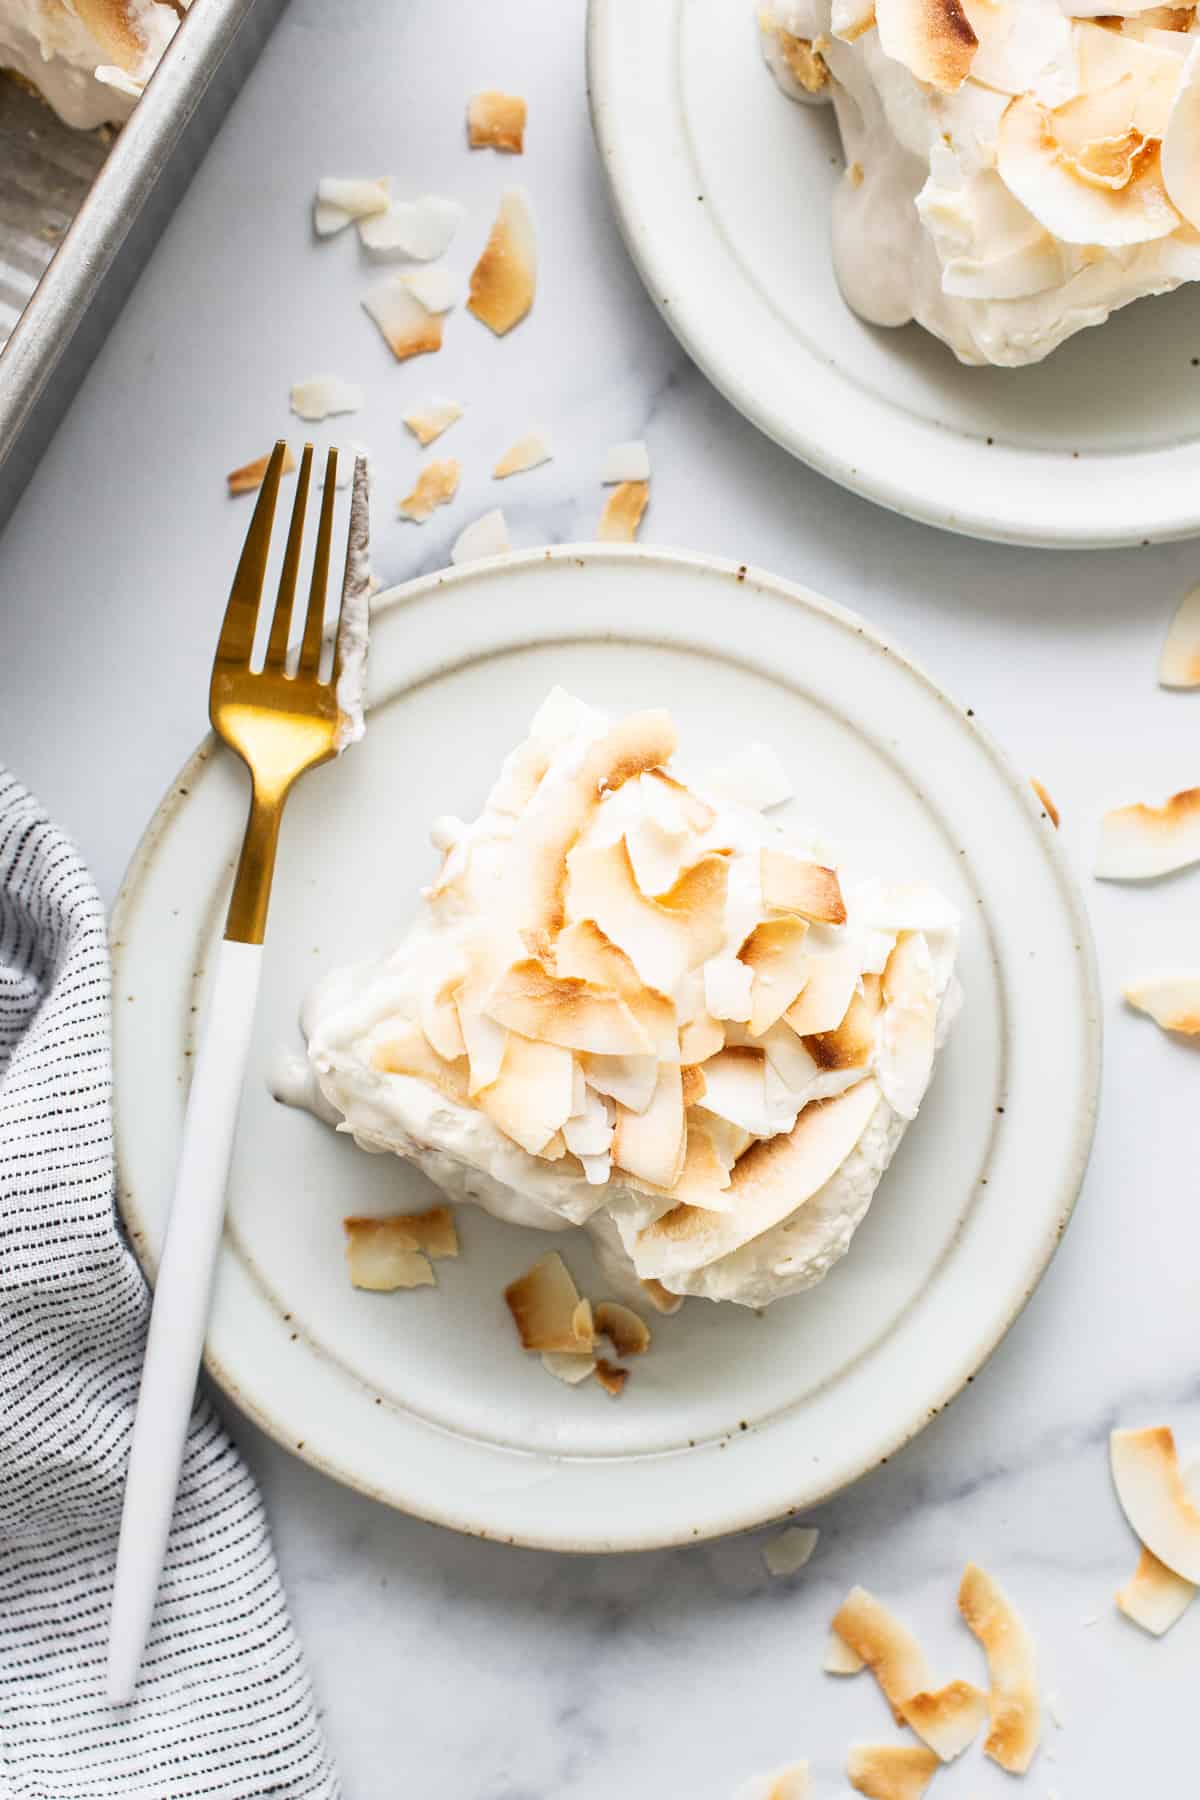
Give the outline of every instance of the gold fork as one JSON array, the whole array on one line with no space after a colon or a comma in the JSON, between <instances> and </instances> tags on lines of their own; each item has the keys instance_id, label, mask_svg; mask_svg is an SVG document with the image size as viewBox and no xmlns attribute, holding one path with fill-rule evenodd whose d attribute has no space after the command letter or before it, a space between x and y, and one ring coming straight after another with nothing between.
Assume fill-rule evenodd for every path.
<instances>
[{"instance_id":1,"label":"gold fork","mask_svg":"<svg viewBox=\"0 0 1200 1800\"><path fill-rule=\"evenodd\" d=\"M251 806L189 1096L174 1194L159 1268L127 1477L115 1580L108 1672L109 1698L119 1704L131 1699L155 1603L206 1330L238 1106L253 1025L271 885L283 808L293 783L307 770L331 758L340 746L346 722L338 705L343 615L360 597L366 524L366 471L361 459L355 466L348 551L332 673L321 680L324 621L332 542L337 451L330 449L303 633L293 671L288 655L313 456L311 444L304 449L263 668L250 669L286 445L279 442L270 458L231 590L211 677L210 718L215 732L246 764L252 780Z\"/></svg>"}]
</instances>

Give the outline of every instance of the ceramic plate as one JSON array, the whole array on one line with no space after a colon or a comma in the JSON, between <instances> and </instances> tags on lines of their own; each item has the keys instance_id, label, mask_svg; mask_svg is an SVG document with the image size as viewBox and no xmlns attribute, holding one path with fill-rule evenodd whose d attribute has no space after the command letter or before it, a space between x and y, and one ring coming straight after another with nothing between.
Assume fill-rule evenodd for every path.
<instances>
[{"instance_id":1,"label":"ceramic plate","mask_svg":"<svg viewBox=\"0 0 1200 1800\"><path fill-rule=\"evenodd\" d=\"M206 1362L225 1393L282 1443L331 1474L399 1507L460 1529L526 1544L598 1552L664 1545L749 1526L823 1499L892 1453L959 1389L1006 1331L1046 1265L1072 1208L1091 1139L1100 1043L1090 941L1081 902L1032 792L958 706L857 617L769 576L676 554L566 548L468 567L381 596L373 632L370 727L361 747L302 781L290 802L272 906L259 1021L239 1126ZM268 1068L279 1047L298 1045L297 1010L307 987L328 968L389 944L406 925L436 864L427 831L436 814L476 812L500 762L554 682L613 712L669 703L690 753L715 760L756 738L774 746L796 779L800 812L836 823L848 855L892 877L927 875L962 908L965 1003L926 1101L846 1258L821 1287L759 1314L697 1300L654 1324L655 1342L617 1402L594 1385L570 1391L519 1350L501 1290L552 1242L564 1250L584 1292L604 1293L581 1237L546 1237L461 1211L462 1258L438 1265L438 1289L378 1296L351 1289L344 1265L342 1216L419 1208L434 1196L422 1177L395 1158L373 1156L269 1096ZM199 750L163 803L136 857L114 917L116 1113L121 1211L148 1272L154 1271L175 1164L194 1036L242 828L247 784L240 763L210 742ZM1055 1082L1045 1082L1045 1033L1054 1022Z\"/></svg>"},{"instance_id":2,"label":"ceramic plate","mask_svg":"<svg viewBox=\"0 0 1200 1800\"><path fill-rule=\"evenodd\" d=\"M654 301L698 365L735 406L772 438L832 479L908 516L977 537L1056 546L1114 545L1189 535L1200 527L1200 290L1193 286L1127 307L1101 328L1081 332L1039 366L1023 370L969 369L918 326L892 331L866 326L844 305L834 280L830 249L830 200L843 164L831 108L797 105L778 91L759 54L754 0L590 0L590 87L597 140L627 244Z\"/></svg>"}]
</instances>

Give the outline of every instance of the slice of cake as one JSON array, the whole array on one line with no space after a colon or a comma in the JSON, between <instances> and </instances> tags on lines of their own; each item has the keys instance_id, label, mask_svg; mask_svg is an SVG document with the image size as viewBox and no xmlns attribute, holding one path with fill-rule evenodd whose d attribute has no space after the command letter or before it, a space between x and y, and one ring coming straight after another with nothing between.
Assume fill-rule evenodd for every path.
<instances>
[{"instance_id":1,"label":"slice of cake","mask_svg":"<svg viewBox=\"0 0 1200 1800\"><path fill-rule=\"evenodd\" d=\"M891 327L914 319L948 344L963 363L1014 366L1038 362L1070 336L1139 297L1164 293L1200 276L1200 53L1195 6L1143 5L1140 0L934 0L775 0L759 14L764 52L779 83L794 99L833 101L847 164L832 206L832 254L842 295L866 321Z\"/></svg>"},{"instance_id":2,"label":"slice of cake","mask_svg":"<svg viewBox=\"0 0 1200 1800\"><path fill-rule=\"evenodd\" d=\"M407 1156L449 1195L526 1226L587 1228L610 1275L632 1293L694 1294L756 1306L816 1283L845 1251L931 1078L935 1052L956 1006L957 915L934 889L841 878L834 852L813 828L775 824L764 813L792 795L776 757L756 745L701 781L686 777L676 761L677 731L666 711L641 712L616 722L556 689L542 706L473 823L439 819L432 836L444 859L417 921L392 954L327 977L304 1008L309 1059L325 1105L364 1148Z\"/></svg>"}]
</instances>

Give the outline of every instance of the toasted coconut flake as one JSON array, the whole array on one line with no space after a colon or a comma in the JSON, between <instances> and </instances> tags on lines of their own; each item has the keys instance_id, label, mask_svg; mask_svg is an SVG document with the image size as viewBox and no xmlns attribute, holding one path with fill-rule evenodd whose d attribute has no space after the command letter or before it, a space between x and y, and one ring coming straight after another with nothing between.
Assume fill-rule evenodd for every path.
<instances>
[{"instance_id":1,"label":"toasted coconut flake","mask_svg":"<svg viewBox=\"0 0 1200 1800\"><path fill-rule=\"evenodd\" d=\"M422 996L420 1011L421 1029L438 1056L451 1063L468 1054L458 1013L456 997L461 976L456 972L447 977L427 994Z\"/></svg>"},{"instance_id":2,"label":"toasted coconut flake","mask_svg":"<svg viewBox=\"0 0 1200 1800\"><path fill-rule=\"evenodd\" d=\"M409 1235L417 1247L435 1260L458 1258L459 1244L453 1213L449 1206L441 1205L420 1213L394 1215L384 1222Z\"/></svg>"},{"instance_id":3,"label":"toasted coconut flake","mask_svg":"<svg viewBox=\"0 0 1200 1800\"><path fill-rule=\"evenodd\" d=\"M881 984L885 1010L880 1025L878 1079L887 1100L904 1119L914 1118L931 1079L936 1046L938 998L927 940L920 933L901 933L884 969ZM869 976L862 985L868 988Z\"/></svg>"},{"instance_id":4,"label":"toasted coconut flake","mask_svg":"<svg viewBox=\"0 0 1200 1800\"><path fill-rule=\"evenodd\" d=\"M451 550L450 561L455 565L507 553L511 547L505 515L500 509L494 509L465 527L456 540Z\"/></svg>"},{"instance_id":5,"label":"toasted coconut flake","mask_svg":"<svg viewBox=\"0 0 1200 1800\"><path fill-rule=\"evenodd\" d=\"M381 1218L349 1217L343 1220L347 1241L347 1262L352 1286L368 1291L387 1292L437 1284L429 1259L421 1250L408 1217Z\"/></svg>"},{"instance_id":6,"label":"toasted coconut flake","mask_svg":"<svg viewBox=\"0 0 1200 1800\"><path fill-rule=\"evenodd\" d=\"M1110 1440L1110 1460L1117 1494L1128 1521L1141 1541L1172 1571L1200 1586L1200 1512L1189 1493L1180 1468L1173 1432L1168 1427L1113 1431Z\"/></svg>"},{"instance_id":7,"label":"toasted coconut flake","mask_svg":"<svg viewBox=\"0 0 1200 1800\"><path fill-rule=\"evenodd\" d=\"M665 1190L672 1188L682 1173L686 1148L686 1125L683 1105L681 1072L678 1064L663 1063L658 1066L655 1088L649 1105L642 1112L634 1112L618 1104L612 1146L612 1156L615 1164L628 1173Z\"/></svg>"},{"instance_id":8,"label":"toasted coconut flake","mask_svg":"<svg viewBox=\"0 0 1200 1800\"><path fill-rule=\"evenodd\" d=\"M827 1643L822 1668L824 1672L839 1676L850 1676L858 1674L867 1666L863 1658L840 1638L836 1632L831 1631Z\"/></svg>"},{"instance_id":9,"label":"toasted coconut flake","mask_svg":"<svg viewBox=\"0 0 1200 1800\"><path fill-rule=\"evenodd\" d=\"M988 1695L965 1681L957 1680L936 1691L914 1694L903 1705L904 1720L943 1762L954 1760L973 1743L990 1710Z\"/></svg>"},{"instance_id":10,"label":"toasted coconut flake","mask_svg":"<svg viewBox=\"0 0 1200 1800\"><path fill-rule=\"evenodd\" d=\"M594 1346L594 1336L588 1329L591 1318L582 1314L579 1292L558 1252L549 1252L503 1291L523 1348L538 1351L590 1355Z\"/></svg>"},{"instance_id":11,"label":"toasted coconut flake","mask_svg":"<svg viewBox=\"0 0 1200 1800\"><path fill-rule=\"evenodd\" d=\"M631 1111L640 1113L650 1105L654 1095L657 1079L657 1063L655 1057L600 1057L582 1053L580 1060L588 1085Z\"/></svg>"},{"instance_id":12,"label":"toasted coconut flake","mask_svg":"<svg viewBox=\"0 0 1200 1800\"><path fill-rule=\"evenodd\" d=\"M905 1723L904 1704L913 1695L927 1692L930 1686L930 1671L923 1652L913 1634L867 1590L857 1586L847 1597L832 1621L833 1633L871 1669L890 1706L897 1724Z\"/></svg>"},{"instance_id":13,"label":"toasted coconut flake","mask_svg":"<svg viewBox=\"0 0 1200 1800\"><path fill-rule=\"evenodd\" d=\"M409 292L427 312L434 314L445 313L458 303L459 291L454 278L449 269L443 264L431 264L426 267L404 273L402 279Z\"/></svg>"},{"instance_id":14,"label":"toasted coconut flake","mask_svg":"<svg viewBox=\"0 0 1200 1800\"><path fill-rule=\"evenodd\" d=\"M763 1051L756 1047L736 1045L726 1047L704 1064L706 1087L704 1104L707 1111L757 1137L771 1136L771 1121L767 1105L765 1083L766 1063Z\"/></svg>"},{"instance_id":15,"label":"toasted coconut flake","mask_svg":"<svg viewBox=\"0 0 1200 1800\"><path fill-rule=\"evenodd\" d=\"M352 223L353 215L343 208L324 203L318 199L313 202L313 225L316 236L322 239L335 235Z\"/></svg>"},{"instance_id":16,"label":"toasted coconut flake","mask_svg":"<svg viewBox=\"0 0 1200 1800\"><path fill-rule=\"evenodd\" d=\"M531 958L513 965L488 996L487 1009L492 1016L513 1031L570 1049L604 1055L650 1055L653 1045L622 1000L585 980L551 974L538 959Z\"/></svg>"},{"instance_id":17,"label":"toasted coconut flake","mask_svg":"<svg viewBox=\"0 0 1200 1800\"><path fill-rule=\"evenodd\" d=\"M876 0L875 17L880 46L886 55L903 64L919 80L943 92L957 91L969 74L979 41L959 0Z\"/></svg>"},{"instance_id":18,"label":"toasted coconut flake","mask_svg":"<svg viewBox=\"0 0 1200 1800\"><path fill-rule=\"evenodd\" d=\"M468 1097L473 1098L483 1089L491 1085L499 1076L508 1036L507 1031L483 1011L483 999L487 985L478 974L457 989L455 1003L469 1065Z\"/></svg>"},{"instance_id":19,"label":"toasted coconut flake","mask_svg":"<svg viewBox=\"0 0 1200 1800\"><path fill-rule=\"evenodd\" d=\"M1060 815L1058 809L1044 785L1037 778L1031 778L1031 784L1053 826L1057 829L1060 824Z\"/></svg>"},{"instance_id":20,"label":"toasted coconut flake","mask_svg":"<svg viewBox=\"0 0 1200 1800\"><path fill-rule=\"evenodd\" d=\"M750 1145L732 1171L728 1210L720 1212L682 1203L641 1231L635 1241L639 1273L669 1280L673 1274L684 1274L734 1250L794 1212L837 1171L866 1128L880 1099L877 1085L868 1077L834 1099L811 1103L801 1111L792 1132ZM925 1686L926 1682L915 1682L909 1691Z\"/></svg>"},{"instance_id":21,"label":"toasted coconut flake","mask_svg":"<svg viewBox=\"0 0 1200 1800\"><path fill-rule=\"evenodd\" d=\"M1027 94L1013 100L1001 119L997 140L997 170L1007 188L1053 236L1068 244L1095 245L1114 248L1153 241L1177 230L1180 220L1163 187L1158 140L1148 139L1133 147L1128 177L1115 187L1095 178L1105 169L1088 167L1058 139L1055 116Z\"/></svg>"},{"instance_id":22,"label":"toasted coconut flake","mask_svg":"<svg viewBox=\"0 0 1200 1800\"><path fill-rule=\"evenodd\" d=\"M804 1046L821 1071L848 1070L866 1067L875 1052L877 1028L881 1002L879 977L864 977L861 992L855 993L841 1022L833 1031L805 1035Z\"/></svg>"},{"instance_id":23,"label":"toasted coconut flake","mask_svg":"<svg viewBox=\"0 0 1200 1800\"><path fill-rule=\"evenodd\" d=\"M671 1191L675 1203L701 1207L711 1211L728 1211L727 1192L732 1185L731 1162L727 1162L718 1148L713 1129L720 1123L714 1119L702 1122L694 1117L689 1119L683 1168Z\"/></svg>"},{"instance_id":24,"label":"toasted coconut flake","mask_svg":"<svg viewBox=\"0 0 1200 1800\"><path fill-rule=\"evenodd\" d=\"M493 479L504 479L540 466L553 458L553 451L548 432L542 428L535 428L510 447L501 457L493 468Z\"/></svg>"},{"instance_id":25,"label":"toasted coconut flake","mask_svg":"<svg viewBox=\"0 0 1200 1800\"><path fill-rule=\"evenodd\" d=\"M555 966L559 975L583 980L610 990L621 998L648 1039L655 1056L662 1061L674 1060L678 1054L675 1005L666 995L646 986L629 958L611 942L593 921L578 921L562 929L554 943Z\"/></svg>"},{"instance_id":26,"label":"toasted coconut flake","mask_svg":"<svg viewBox=\"0 0 1200 1800\"><path fill-rule=\"evenodd\" d=\"M403 416L403 422L423 447L427 447L463 415L465 409L456 401L439 396L434 396L420 407Z\"/></svg>"},{"instance_id":27,"label":"toasted coconut flake","mask_svg":"<svg viewBox=\"0 0 1200 1800\"><path fill-rule=\"evenodd\" d=\"M683 1065L681 1069L683 1100L686 1109L700 1104L707 1091L707 1081L702 1067L694 1065Z\"/></svg>"},{"instance_id":28,"label":"toasted coconut flake","mask_svg":"<svg viewBox=\"0 0 1200 1800\"><path fill-rule=\"evenodd\" d=\"M1200 974L1177 973L1144 978L1124 988L1124 997L1131 1006L1153 1018L1162 1029L1190 1036L1200 1035Z\"/></svg>"},{"instance_id":29,"label":"toasted coconut flake","mask_svg":"<svg viewBox=\"0 0 1200 1800\"><path fill-rule=\"evenodd\" d=\"M751 1019L754 970L735 957L717 956L708 960L703 967L705 1005L708 1013L714 1020L746 1022Z\"/></svg>"},{"instance_id":30,"label":"toasted coconut flake","mask_svg":"<svg viewBox=\"0 0 1200 1800\"><path fill-rule=\"evenodd\" d=\"M509 187L503 192L498 215L485 249L471 274L468 308L495 333L503 336L525 317L534 302L537 269L536 236L528 195L522 187Z\"/></svg>"},{"instance_id":31,"label":"toasted coconut flake","mask_svg":"<svg viewBox=\"0 0 1200 1800\"><path fill-rule=\"evenodd\" d=\"M777 34L780 54L789 73L798 86L807 93L815 95L822 93L827 87L830 79L828 67L820 51L816 49L812 40L800 37L781 29Z\"/></svg>"},{"instance_id":32,"label":"toasted coconut flake","mask_svg":"<svg viewBox=\"0 0 1200 1800\"><path fill-rule=\"evenodd\" d=\"M902 931L939 932L956 930L959 922L958 912L934 887L922 882L892 884L871 884L860 893L855 922L885 934L894 934Z\"/></svg>"},{"instance_id":33,"label":"toasted coconut flake","mask_svg":"<svg viewBox=\"0 0 1200 1800\"><path fill-rule=\"evenodd\" d=\"M1128 1582L1116 1593L1116 1605L1125 1615L1152 1635L1163 1636L1182 1617L1197 1593L1197 1586L1167 1567L1155 1554L1143 1545L1135 1572Z\"/></svg>"},{"instance_id":34,"label":"toasted coconut flake","mask_svg":"<svg viewBox=\"0 0 1200 1800\"><path fill-rule=\"evenodd\" d=\"M724 1047L725 1035L722 1025L705 1012L681 1026L679 1033L680 1059L690 1065L701 1065Z\"/></svg>"},{"instance_id":35,"label":"toasted coconut flake","mask_svg":"<svg viewBox=\"0 0 1200 1800\"><path fill-rule=\"evenodd\" d=\"M1022 1618L993 1577L974 1563L965 1570L957 1601L964 1620L985 1651L989 1668L991 1728L984 1745L985 1753L1009 1773L1023 1774L1032 1762L1040 1740L1041 1722L1033 1641Z\"/></svg>"},{"instance_id":36,"label":"toasted coconut flake","mask_svg":"<svg viewBox=\"0 0 1200 1800\"><path fill-rule=\"evenodd\" d=\"M753 979L750 1030L754 1037L761 1037L797 999L808 977L809 965L806 943L808 924L803 918L790 916L760 923L744 942L738 952L738 959L752 971Z\"/></svg>"},{"instance_id":37,"label":"toasted coconut flake","mask_svg":"<svg viewBox=\"0 0 1200 1800\"><path fill-rule=\"evenodd\" d=\"M499 1129L531 1154L541 1153L570 1117L572 1104L572 1053L553 1044L537 1042L509 1033L497 1081L477 1093L476 1102Z\"/></svg>"},{"instance_id":38,"label":"toasted coconut flake","mask_svg":"<svg viewBox=\"0 0 1200 1800\"><path fill-rule=\"evenodd\" d=\"M833 35L848 43L852 43L876 25L875 0L833 0L831 19L831 28Z\"/></svg>"},{"instance_id":39,"label":"toasted coconut flake","mask_svg":"<svg viewBox=\"0 0 1200 1800\"><path fill-rule=\"evenodd\" d=\"M609 1339L617 1355L622 1357L644 1353L650 1347L651 1335L649 1328L636 1312L619 1302L606 1300L599 1303L595 1309L595 1330Z\"/></svg>"},{"instance_id":40,"label":"toasted coconut flake","mask_svg":"<svg viewBox=\"0 0 1200 1800\"><path fill-rule=\"evenodd\" d=\"M680 782L660 768L647 772L646 781L661 788L666 795L677 804L690 830L700 834L708 830L714 822L716 815L711 807Z\"/></svg>"},{"instance_id":41,"label":"toasted coconut flake","mask_svg":"<svg viewBox=\"0 0 1200 1800\"><path fill-rule=\"evenodd\" d=\"M459 202L436 196L424 196L413 202L399 203L382 213L360 220L358 229L361 240L373 259L384 261L398 259L432 261L443 255L452 241L465 210Z\"/></svg>"},{"instance_id":42,"label":"toasted coconut flake","mask_svg":"<svg viewBox=\"0 0 1200 1800\"><path fill-rule=\"evenodd\" d=\"M646 482L625 482L615 487L605 504L597 527L596 538L599 542L634 542L648 502L650 485Z\"/></svg>"},{"instance_id":43,"label":"toasted coconut flake","mask_svg":"<svg viewBox=\"0 0 1200 1800\"><path fill-rule=\"evenodd\" d=\"M648 899L638 888L626 844L622 838L613 844L574 849L568 856L567 915L573 920L591 921L628 956L644 983L660 994L672 994L688 970L699 965L719 948L724 928L724 912L728 875L727 861L719 855L707 855L685 871L676 884L658 899Z\"/></svg>"},{"instance_id":44,"label":"toasted coconut flake","mask_svg":"<svg viewBox=\"0 0 1200 1800\"><path fill-rule=\"evenodd\" d=\"M582 771L581 779L591 803L605 790L613 791L658 768L659 763L668 761L678 747L678 734L670 714L660 707L630 715L620 721L594 743Z\"/></svg>"},{"instance_id":45,"label":"toasted coconut flake","mask_svg":"<svg viewBox=\"0 0 1200 1800\"><path fill-rule=\"evenodd\" d=\"M859 984L859 958L854 948L847 945L810 960L808 975L798 1000L783 1014L787 1025L799 1036L806 1037L836 1030L845 1018Z\"/></svg>"},{"instance_id":46,"label":"toasted coconut flake","mask_svg":"<svg viewBox=\"0 0 1200 1800\"><path fill-rule=\"evenodd\" d=\"M606 1181L609 1170L607 1166L601 1171L597 1165L610 1163L613 1126L609 1108L604 1099L587 1086L580 1067L577 1063L574 1071L578 1088L582 1087L582 1096L577 1092L573 1105L573 1114L562 1130L567 1149L584 1160L589 1180Z\"/></svg>"},{"instance_id":47,"label":"toasted coconut flake","mask_svg":"<svg viewBox=\"0 0 1200 1800\"><path fill-rule=\"evenodd\" d=\"M625 1386L630 1373L604 1358L598 1358L595 1367L596 1378L599 1383L611 1397L619 1397Z\"/></svg>"},{"instance_id":48,"label":"toasted coconut flake","mask_svg":"<svg viewBox=\"0 0 1200 1800\"><path fill-rule=\"evenodd\" d=\"M669 1316L678 1312L683 1304L684 1296L670 1292L655 1278L641 1280L640 1284L650 1304L662 1315Z\"/></svg>"},{"instance_id":49,"label":"toasted coconut flake","mask_svg":"<svg viewBox=\"0 0 1200 1800\"><path fill-rule=\"evenodd\" d=\"M270 460L270 452L227 474L228 492L232 496L256 491L260 487ZM285 447L282 463L282 473L286 474L295 471L296 461L290 447Z\"/></svg>"},{"instance_id":50,"label":"toasted coconut flake","mask_svg":"<svg viewBox=\"0 0 1200 1800\"><path fill-rule=\"evenodd\" d=\"M307 421L319 421L331 415L360 411L364 401L363 390L359 385L331 376L317 376L293 384L290 393L290 406L293 413Z\"/></svg>"},{"instance_id":51,"label":"toasted coconut flake","mask_svg":"<svg viewBox=\"0 0 1200 1800\"><path fill-rule=\"evenodd\" d=\"M1161 808L1135 804L1107 812L1102 821L1100 843L1094 871L1098 879L1129 880L1152 879L1200 860L1200 788L1178 791Z\"/></svg>"},{"instance_id":52,"label":"toasted coconut flake","mask_svg":"<svg viewBox=\"0 0 1200 1800\"><path fill-rule=\"evenodd\" d=\"M471 148L490 148L513 154L523 153L527 108L526 101L521 97L489 90L472 95L468 108L468 140Z\"/></svg>"},{"instance_id":53,"label":"toasted coconut flake","mask_svg":"<svg viewBox=\"0 0 1200 1800\"><path fill-rule=\"evenodd\" d=\"M376 325L396 360L402 361L419 354L435 352L441 348L443 335L442 315L429 312L412 293L404 276L397 274L371 288L362 300L363 308Z\"/></svg>"},{"instance_id":54,"label":"toasted coconut flake","mask_svg":"<svg viewBox=\"0 0 1200 1800\"><path fill-rule=\"evenodd\" d=\"M578 1385L595 1373L597 1366L596 1359L589 1354L554 1351L549 1351L541 1353L541 1363L548 1373L568 1385Z\"/></svg>"},{"instance_id":55,"label":"toasted coconut flake","mask_svg":"<svg viewBox=\"0 0 1200 1800\"><path fill-rule=\"evenodd\" d=\"M675 885L692 848L691 834L677 807L675 819L668 825L662 817L644 816L627 827L624 834L637 885L645 896L656 897ZM670 797L654 783L644 780L640 787L644 795L661 795L664 815L671 804Z\"/></svg>"},{"instance_id":56,"label":"toasted coconut flake","mask_svg":"<svg viewBox=\"0 0 1200 1800\"><path fill-rule=\"evenodd\" d=\"M1163 648L1159 668L1159 681L1162 686L1173 689L1188 689L1200 687L1200 585L1185 594L1174 616Z\"/></svg>"},{"instance_id":57,"label":"toasted coconut flake","mask_svg":"<svg viewBox=\"0 0 1200 1800\"><path fill-rule=\"evenodd\" d=\"M327 177L319 181L317 191L317 204L345 213L348 219L359 219L386 212L390 204L390 180L386 177L376 179L340 178Z\"/></svg>"},{"instance_id":58,"label":"toasted coconut flake","mask_svg":"<svg viewBox=\"0 0 1200 1800\"><path fill-rule=\"evenodd\" d=\"M461 465L455 458L430 461L421 471L412 490L397 503L397 516L418 523L426 523L436 508L448 504L456 495L461 475Z\"/></svg>"},{"instance_id":59,"label":"toasted coconut flake","mask_svg":"<svg viewBox=\"0 0 1200 1800\"><path fill-rule=\"evenodd\" d=\"M820 1071L804 1040L798 1037L785 1022L780 1022L763 1034L760 1042L770 1068L781 1083L793 1094L801 1093L820 1076Z\"/></svg>"},{"instance_id":60,"label":"toasted coconut flake","mask_svg":"<svg viewBox=\"0 0 1200 1800\"><path fill-rule=\"evenodd\" d=\"M782 804L793 797L794 790L790 778L774 751L764 744L752 743L735 754L728 762L712 772L707 785L721 799L734 805L761 812Z\"/></svg>"},{"instance_id":61,"label":"toasted coconut flake","mask_svg":"<svg viewBox=\"0 0 1200 1800\"><path fill-rule=\"evenodd\" d=\"M414 1025L406 1022L399 1025L393 1035L378 1042L373 1049L373 1066L382 1073L403 1076L423 1081L460 1105L468 1099L468 1070L465 1060L447 1061L438 1056L421 1031Z\"/></svg>"},{"instance_id":62,"label":"toasted coconut flake","mask_svg":"<svg viewBox=\"0 0 1200 1800\"><path fill-rule=\"evenodd\" d=\"M820 1534L815 1527L789 1527L763 1547L763 1559L770 1575L780 1578L791 1576L807 1565L815 1550Z\"/></svg>"},{"instance_id":63,"label":"toasted coconut flake","mask_svg":"<svg viewBox=\"0 0 1200 1800\"><path fill-rule=\"evenodd\" d=\"M853 1788L873 1800L921 1800L939 1766L939 1760L933 1752L921 1745L854 1745L848 1753L847 1774Z\"/></svg>"},{"instance_id":64,"label":"toasted coconut flake","mask_svg":"<svg viewBox=\"0 0 1200 1800\"><path fill-rule=\"evenodd\" d=\"M643 440L631 440L616 444L607 451L602 463L600 477L602 485L649 482L651 472L648 448Z\"/></svg>"},{"instance_id":65,"label":"toasted coconut flake","mask_svg":"<svg viewBox=\"0 0 1200 1800\"><path fill-rule=\"evenodd\" d=\"M808 1762L800 1761L752 1778L738 1789L735 1800L809 1800L812 1793Z\"/></svg>"},{"instance_id":66,"label":"toasted coconut flake","mask_svg":"<svg viewBox=\"0 0 1200 1800\"><path fill-rule=\"evenodd\" d=\"M814 922L842 925L846 922L846 911L836 871L801 859L786 852L763 848L760 859L760 873L764 903L775 910L795 914Z\"/></svg>"}]
</instances>

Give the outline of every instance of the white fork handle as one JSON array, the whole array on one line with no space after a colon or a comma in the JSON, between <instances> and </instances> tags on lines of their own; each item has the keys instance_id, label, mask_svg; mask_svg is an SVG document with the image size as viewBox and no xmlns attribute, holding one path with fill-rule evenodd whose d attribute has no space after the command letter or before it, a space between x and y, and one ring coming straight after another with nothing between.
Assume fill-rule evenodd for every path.
<instances>
[{"instance_id":1,"label":"white fork handle","mask_svg":"<svg viewBox=\"0 0 1200 1800\"><path fill-rule=\"evenodd\" d=\"M108 1691L112 1704L131 1700L157 1594L208 1319L213 1275L222 1232L227 1176L257 1000L263 947L222 939L212 997L191 1084L175 1186L157 1280L126 1483L116 1574L109 1652Z\"/></svg>"}]
</instances>

